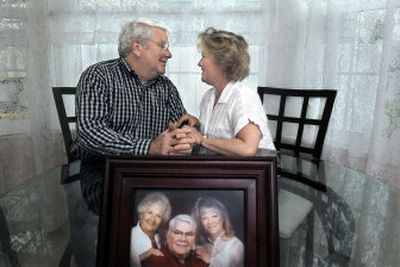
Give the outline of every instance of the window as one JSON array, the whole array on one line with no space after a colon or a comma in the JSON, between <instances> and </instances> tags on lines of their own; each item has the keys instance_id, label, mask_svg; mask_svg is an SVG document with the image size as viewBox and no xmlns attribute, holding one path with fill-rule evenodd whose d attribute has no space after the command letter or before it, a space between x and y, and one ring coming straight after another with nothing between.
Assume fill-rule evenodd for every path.
<instances>
[{"instance_id":1,"label":"window","mask_svg":"<svg viewBox=\"0 0 400 267\"><path fill-rule=\"evenodd\" d=\"M2 10L0 13L0 30L1 34L0 39L0 116L1 134L8 134L25 130L25 126L18 121L27 118L27 106L25 93L26 73L26 66L27 32L26 34L27 23L25 11L26 5L25 1L13 1L9 0L2 3Z\"/></svg>"}]
</instances>

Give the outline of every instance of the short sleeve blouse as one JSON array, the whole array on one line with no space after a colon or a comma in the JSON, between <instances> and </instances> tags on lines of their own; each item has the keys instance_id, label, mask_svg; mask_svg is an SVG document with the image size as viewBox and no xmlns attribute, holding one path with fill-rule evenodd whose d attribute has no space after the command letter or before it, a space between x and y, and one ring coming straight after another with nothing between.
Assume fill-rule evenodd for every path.
<instances>
[{"instance_id":1,"label":"short sleeve blouse","mask_svg":"<svg viewBox=\"0 0 400 267\"><path fill-rule=\"evenodd\" d=\"M243 82L229 82L223 90L219 99L214 107L214 103L216 95L213 87L205 93L200 105L200 115L199 119L201 123L201 132L212 138L219 138L228 139L235 138L238 132L250 122L252 122L258 126L262 134L259 146L259 148L270 149L276 150L267 124L267 118L263 107L261 101L256 92Z\"/></svg>"}]
</instances>

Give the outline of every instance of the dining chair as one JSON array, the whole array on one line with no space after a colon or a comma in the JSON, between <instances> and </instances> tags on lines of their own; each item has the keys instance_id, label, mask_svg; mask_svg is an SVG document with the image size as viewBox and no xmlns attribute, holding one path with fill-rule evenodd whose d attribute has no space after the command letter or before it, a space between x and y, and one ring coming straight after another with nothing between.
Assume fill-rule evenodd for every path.
<instances>
[{"instance_id":1,"label":"dining chair","mask_svg":"<svg viewBox=\"0 0 400 267\"><path fill-rule=\"evenodd\" d=\"M314 233L314 212L310 212L304 225L305 229L304 256L303 258L304 262L303 266L347 266L352 254L355 235L355 218L349 204L338 194L332 188L328 187L326 191L312 190L306 190L293 184L288 182L288 180L283 180L279 185L280 188L306 199L312 203L312 208L319 219L320 223L315 229L323 232L324 247L326 247L328 253L324 252L319 255L313 255L314 247L313 241ZM297 242L298 236L302 237L301 231L297 231L293 234L297 236L291 238L295 242L281 242L288 247L287 251L293 250L300 251L302 244ZM291 262L285 265L280 266L293 266L293 262L297 267L300 256L291 255ZM291 211L297 206L292 204Z\"/></svg>"},{"instance_id":2,"label":"dining chair","mask_svg":"<svg viewBox=\"0 0 400 267\"><path fill-rule=\"evenodd\" d=\"M74 141L76 137L76 119L74 107L75 107L75 99L76 87L53 87L52 90L60 125L67 157L67 164L63 165L62 170L61 183L63 184L75 181L79 178L80 161L77 157L75 152Z\"/></svg>"},{"instance_id":3,"label":"dining chair","mask_svg":"<svg viewBox=\"0 0 400 267\"><path fill-rule=\"evenodd\" d=\"M265 108L275 146L278 152L278 177L290 179L323 192L327 190L325 183L324 170L324 164L321 160L321 155L327 129L331 115L336 94L336 90L322 90L275 88L270 87L258 87L257 91ZM307 189L302 189L304 193L286 188L281 186L282 182L279 182L278 203L280 244L281 248L281 266L289 266L285 253L290 253L290 239L301 225L306 225L305 256L305 266L312 265L314 214L314 207L315 199L311 198Z\"/></svg>"},{"instance_id":4,"label":"dining chair","mask_svg":"<svg viewBox=\"0 0 400 267\"><path fill-rule=\"evenodd\" d=\"M336 90L327 90L293 89L266 87L258 87L258 93L268 113L266 113L276 149L280 152L280 160L291 160L295 159L292 164L284 164L292 168L278 168L278 174L282 177L294 180L308 185L316 189L324 191L326 189L325 182L323 161L321 161L321 156L325 138L336 96Z\"/></svg>"},{"instance_id":5,"label":"dining chair","mask_svg":"<svg viewBox=\"0 0 400 267\"><path fill-rule=\"evenodd\" d=\"M6 218L1 207L0 208L0 251L6 253L8 256L10 263L12 267L19 267L21 266L19 262L17 254L12 247L11 244L10 232L8 226L6 219Z\"/></svg>"},{"instance_id":6,"label":"dining chair","mask_svg":"<svg viewBox=\"0 0 400 267\"><path fill-rule=\"evenodd\" d=\"M67 157L67 163L61 167L61 184L67 185L79 179L80 161L76 156L74 152L74 142L76 135L76 118L74 109L75 105L75 99L76 87L52 87L53 95L59 120ZM65 249L59 264L60 267L69 266L72 258L72 247L71 236ZM68 205L70 216L70 221L73 216L74 211L72 205ZM66 195L69 196L68 190Z\"/></svg>"}]
</instances>

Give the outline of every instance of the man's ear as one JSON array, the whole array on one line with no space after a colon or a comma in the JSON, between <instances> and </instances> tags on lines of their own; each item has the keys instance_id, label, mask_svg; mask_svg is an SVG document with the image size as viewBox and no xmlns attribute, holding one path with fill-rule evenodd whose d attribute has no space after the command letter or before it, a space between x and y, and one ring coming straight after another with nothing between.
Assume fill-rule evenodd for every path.
<instances>
[{"instance_id":1,"label":"man's ear","mask_svg":"<svg viewBox=\"0 0 400 267\"><path fill-rule=\"evenodd\" d=\"M136 55L136 56L140 56L142 52L143 48L143 47L138 41L134 41L133 43L132 41L131 47L132 53Z\"/></svg>"}]
</instances>

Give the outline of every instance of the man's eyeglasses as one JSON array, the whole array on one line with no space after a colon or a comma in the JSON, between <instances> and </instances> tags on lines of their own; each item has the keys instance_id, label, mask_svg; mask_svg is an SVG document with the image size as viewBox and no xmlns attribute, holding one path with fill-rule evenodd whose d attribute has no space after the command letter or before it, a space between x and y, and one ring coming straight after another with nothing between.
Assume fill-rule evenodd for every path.
<instances>
[{"instance_id":1,"label":"man's eyeglasses","mask_svg":"<svg viewBox=\"0 0 400 267\"><path fill-rule=\"evenodd\" d=\"M195 233L191 232L184 232L177 230L171 232L176 236L183 237L185 237L190 238L195 236Z\"/></svg>"},{"instance_id":2,"label":"man's eyeglasses","mask_svg":"<svg viewBox=\"0 0 400 267\"><path fill-rule=\"evenodd\" d=\"M154 43L164 51L166 51L170 47L168 42L164 43L166 42L157 42L153 40L149 40L147 41L152 42Z\"/></svg>"}]
</instances>

